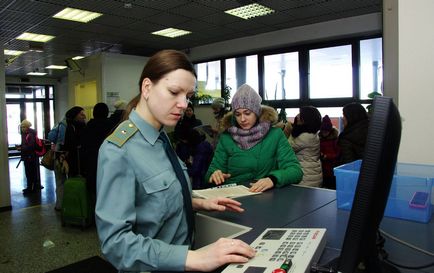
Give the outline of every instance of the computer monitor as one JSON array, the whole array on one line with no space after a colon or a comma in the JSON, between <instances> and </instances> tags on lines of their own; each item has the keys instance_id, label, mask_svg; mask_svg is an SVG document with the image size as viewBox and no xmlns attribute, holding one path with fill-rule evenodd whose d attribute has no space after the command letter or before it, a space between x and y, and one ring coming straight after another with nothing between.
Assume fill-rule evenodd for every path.
<instances>
[{"instance_id":1,"label":"computer monitor","mask_svg":"<svg viewBox=\"0 0 434 273\"><path fill-rule=\"evenodd\" d=\"M365 272L373 273L390 272L398 272L400 271L381 259L380 255L380 251L377 246L377 234L380 223L383 217L395 169L401 136L401 120L399 112L391 98L378 96L373 101L373 112L370 118L370 121L364 155L361 166L353 203L348 223L340 256L337 261L337 271L342 273Z\"/></svg>"}]
</instances>

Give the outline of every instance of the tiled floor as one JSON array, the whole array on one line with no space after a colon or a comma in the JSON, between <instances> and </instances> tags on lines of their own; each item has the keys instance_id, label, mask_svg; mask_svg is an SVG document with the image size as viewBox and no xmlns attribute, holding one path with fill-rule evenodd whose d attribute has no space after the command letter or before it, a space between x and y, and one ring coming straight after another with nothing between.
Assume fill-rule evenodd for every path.
<instances>
[{"instance_id":1,"label":"tiled floor","mask_svg":"<svg viewBox=\"0 0 434 273\"><path fill-rule=\"evenodd\" d=\"M25 184L25 177L22 163L16 168L19 159L10 159L9 163L11 186L12 211L0 212L0 273L39 273L49 271L95 255L101 255L96 230L92 227L82 230L78 227L68 226L62 227L60 221L60 214L54 210L55 190L54 174L41 166L41 180L44 187L40 193L34 193L24 196L22 190Z\"/></svg>"}]
</instances>

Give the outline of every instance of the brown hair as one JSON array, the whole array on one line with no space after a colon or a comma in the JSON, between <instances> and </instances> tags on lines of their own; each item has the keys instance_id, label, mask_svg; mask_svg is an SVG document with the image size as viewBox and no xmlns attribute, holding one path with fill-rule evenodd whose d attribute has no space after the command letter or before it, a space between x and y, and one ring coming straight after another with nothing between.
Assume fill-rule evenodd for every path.
<instances>
[{"instance_id":1,"label":"brown hair","mask_svg":"<svg viewBox=\"0 0 434 273\"><path fill-rule=\"evenodd\" d=\"M186 54L182 52L175 50L163 50L156 53L149 59L144 68L141 75L139 82L139 94L132 99L128 104L125 112L123 116L123 120L127 119L133 108L135 108L140 100L141 92L141 87L142 83L145 78L149 78L153 83L157 83L163 76L173 71L178 69L182 69L186 70L190 72L197 78L197 76L193 64L189 60Z\"/></svg>"}]
</instances>

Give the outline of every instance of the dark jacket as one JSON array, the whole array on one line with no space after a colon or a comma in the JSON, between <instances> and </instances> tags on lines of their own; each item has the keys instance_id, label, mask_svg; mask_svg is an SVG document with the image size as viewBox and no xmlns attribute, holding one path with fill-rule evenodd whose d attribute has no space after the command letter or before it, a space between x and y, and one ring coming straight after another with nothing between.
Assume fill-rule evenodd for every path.
<instances>
[{"instance_id":1,"label":"dark jacket","mask_svg":"<svg viewBox=\"0 0 434 273\"><path fill-rule=\"evenodd\" d=\"M345 127L344 131L340 134L338 140L338 144L340 151L340 157L339 164L343 164L351 162L363 158L366 140L368 131L369 121L368 119L360 120L360 121L349 126Z\"/></svg>"}]
</instances>

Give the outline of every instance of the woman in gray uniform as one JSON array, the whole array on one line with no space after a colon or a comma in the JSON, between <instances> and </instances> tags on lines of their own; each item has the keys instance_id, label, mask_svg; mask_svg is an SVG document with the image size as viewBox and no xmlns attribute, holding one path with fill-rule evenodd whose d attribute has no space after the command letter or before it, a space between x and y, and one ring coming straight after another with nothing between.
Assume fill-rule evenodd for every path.
<instances>
[{"instance_id":1,"label":"woman in gray uniform","mask_svg":"<svg viewBox=\"0 0 434 273\"><path fill-rule=\"evenodd\" d=\"M187 167L177 158L173 159L173 151L162 126L175 126L188 104L188 100L194 93L196 81L196 74L193 66L184 53L173 50L163 50L151 57L144 68L139 82L140 92L128 105L129 118L118 126L102 145L99 152L97 178L96 224L103 254L120 271L134 272L151 271L211 271L227 263L243 263L255 255L255 251L243 241L223 238L205 247L195 250L191 249L194 233L193 229L194 223L193 210L206 210L243 212L239 202L228 198L206 199L191 198L191 186L188 180Z\"/></svg>"}]
</instances>

